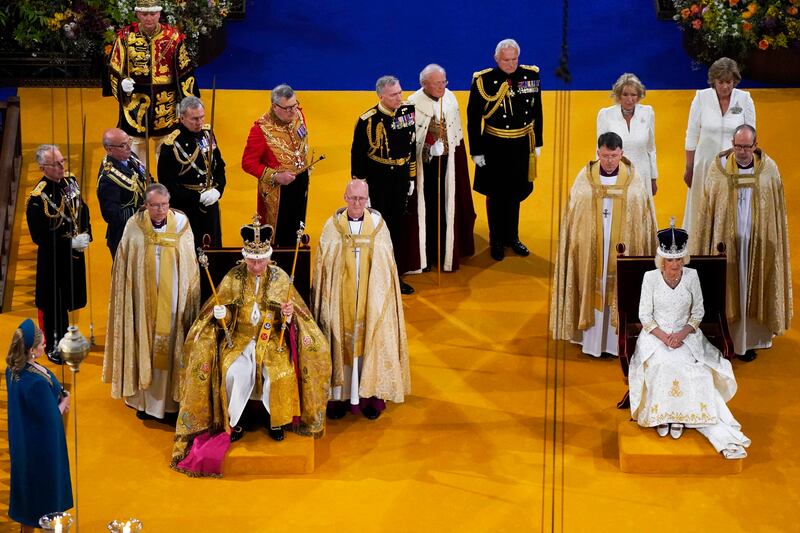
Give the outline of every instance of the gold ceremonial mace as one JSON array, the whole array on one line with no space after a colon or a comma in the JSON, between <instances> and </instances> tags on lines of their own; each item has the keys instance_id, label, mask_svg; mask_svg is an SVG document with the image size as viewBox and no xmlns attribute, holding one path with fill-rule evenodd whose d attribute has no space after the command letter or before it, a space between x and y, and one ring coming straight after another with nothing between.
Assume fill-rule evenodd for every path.
<instances>
[{"instance_id":1,"label":"gold ceremonial mace","mask_svg":"<svg viewBox=\"0 0 800 533\"><path fill-rule=\"evenodd\" d=\"M437 248L436 252L437 256L437 286L441 287L441 213L441 182L442 156L439 156L437 179ZM442 129L442 125L444 122L443 105L444 93L439 100L440 104L440 121L439 136L441 141Z\"/></svg>"},{"instance_id":2,"label":"gold ceremonial mace","mask_svg":"<svg viewBox=\"0 0 800 533\"><path fill-rule=\"evenodd\" d=\"M198 264L205 270L212 293L214 299L215 305L220 305L215 287L208 268L208 258L201 247L197 247L198 257ZM233 343L227 325L226 321L224 318L220 321L225 334L226 342L229 348L233 348Z\"/></svg>"},{"instance_id":3,"label":"gold ceremonial mace","mask_svg":"<svg viewBox=\"0 0 800 533\"><path fill-rule=\"evenodd\" d=\"M303 239L305 226L303 221L299 221L299 228L296 233L297 234L296 245L290 279L289 289L287 293L286 301L288 303L293 286L295 273L298 254L299 254L299 247ZM285 331L287 327L286 317L281 312L282 318L282 326L278 346L278 351L283 352L283 343ZM324 159L324 156L320 157Z\"/></svg>"}]
</instances>

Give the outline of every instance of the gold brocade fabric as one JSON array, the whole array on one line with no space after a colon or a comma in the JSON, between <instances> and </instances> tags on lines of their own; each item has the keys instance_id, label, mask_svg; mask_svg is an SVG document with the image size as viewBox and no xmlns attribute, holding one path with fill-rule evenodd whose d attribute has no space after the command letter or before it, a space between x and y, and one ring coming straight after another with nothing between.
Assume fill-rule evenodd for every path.
<instances>
[{"instance_id":1,"label":"gold brocade fabric","mask_svg":"<svg viewBox=\"0 0 800 533\"><path fill-rule=\"evenodd\" d=\"M600 163L592 161L579 173L571 189L561 223L550 307L550 330L555 339L571 340L577 337L578 332L590 328L594 323L594 310L596 306L596 296L600 288L602 268L602 257L597 257L602 251L603 232L602 219L602 197L598 203L599 190L592 180L592 168ZM606 280L605 300L611 311L612 324L616 327L616 275L609 274L616 271L616 242L624 242L627 255L654 255L656 248L656 222L652 206L642 181L635 176L633 168L625 157L620 166L629 166L629 176L627 190L619 202L624 202L624 208L618 210L614 207L613 218L620 220L616 236L613 227L616 221L612 222L612 240L609 245L608 271L609 275Z\"/></svg>"},{"instance_id":2,"label":"gold brocade fabric","mask_svg":"<svg viewBox=\"0 0 800 533\"><path fill-rule=\"evenodd\" d=\"M176 265L176 248L179 242L180 236L177 232L177 224L174 212L168 210L165 232L156 232L153 227L148 217L139 220L139 227L145 237L145 279L158 279L158 284L153 283L149 286L147 307L151 309L155 308L155 332L153 341L152 358L153 368L164 370L169 369L171 348L169 342L172 329L172 308L174 284L174 268L160 268L156 276L156 247L160 247L160 264L164 267Z\"/></svg>"},{"instance_id":3,"label":"gold brocade fabric","mask_svg":"<svg viewBox=\"0 0 800 533\"><path fill-rule=\"evenodd\" d=\"M757 148L754 174L739 175L738 167L722 168L720 157L727 156L729 162L734 159L732 150L722 152L710 167L704 183L703 208L699 213L696 242L689 242L691 254L717 254L716 245L720 242L725 243L727 255L727 279L726 312L729 322L740 318L738 245L736 239L738 188L751 188L752 221L748 262L747 315L768 327L775 334L780 334L790 327L793 314L792 306L793 302L787 215L782 181L776 163L768 156Z\"/></svg>"},{"instance_id":4,"label":"gold brocade fabric","mask_svg":"<svg viewBox=\"0 0 800 533\"><path fill-rule=\"evenodd\" d=\"M341 318L345 334L345 341L342 345L344 364L352 366L354 357L361 356L364 352L364 339L366 308L367 288L369 284L369 267L372 262L372 253L375 228L373 224L372 217L365 213L360 234L352 234L346 210L337 217L337 227L343 240L345 253L344 276L342 282L342 295ZM358 267L356 260L356 250L359 254Z\"/></svg>"},{"instance_id":5,"label":"gold brocade fabric","mask_svg":"<svg viewBox=\"0 0 800 533\"><path fill-rule=\"evenodd\" d=\"M180 399L181 405L177 422L172 461L173 467L184 458L194 437L204 432L229 431L225 377L229 367L259 330L250 320L253 303L257 301L263 317L269 311L274 311L274 317L280 317L280 302L286 300L290 284L289 275L273 264L262 277L258 294L254 289L255 279L248 274L246 266L243 262L228 272L217 289L219 303L226 306L232 319L228 324L234 346L228 348L223 332L213 316L214 298L207 301L188 334L184 349L183 379ZM257 355L258 362L266 365L271 380L270 407L273 426L289 424L294 416L300 416L300 425L292 429L300 434L318 437L324 435L326 407L330 385L331 365L328 343L314 321L308 308L296 291L291 290L291 300L295 307L291 326L296 334L299 369L299 384L290 357L290 350L277 351L280 323L279 319L273 322L273 330L263 352ZM287 329L284 346L289 345L290 333Z\"/></svg>"},{"instance_id":6,"label":"gold brocade fabric","mask_svg":"<svg viewBox=\"0 0 800 533\"><path fill-rule=\"evenodd\" d=\"M373 234L373 245L367 290L364 336L363 364L360 375L359 394L362 398L375 396L388 401L403 402L405 396L411 392L408 345L398 278L389 232L382 218L376 225ZM342 282L346 266L345 255L353 251L346 246L336 220L346 210L342 208L329 218L323 229L316 257L311 299L314 315L330 344L333 363L332 386L339 386L343 384L344 343L348 342L347 335L342 319L343 307ZM364 217L368 217L375 211L367 210Z\"/></svg>"},{"instance_id":7,"label":"gold brocade fabric","mask_svg":"<svg viewBox=\"0 0 800 533\"><path fill-rule=\"evenodd\" d=\"M150 291L155 285L154 264L149 266L148 253L147 236L141 229L143 225L151 224L148 213L144 211L136 214L128 220L113 264L109 308L109 316L103 366L102 381L112 385L111 396L116 399L131 396L142 390L149 388L152 378L152 362L156 325L156 309ZM185 335L197 314L199 306L199 273L194 246L194 239L187 219L183 228L178 234L178 241L175 248L178 276L177 307L168 353L173 379L171 391L173 399L178 401L179 380ZM167 265L163 255L160 268L174 267L175 263Z\"/></svg>"},{"instance_id":8,"label":"gold brocade fabric","mask_svg":"<svg viewBox=\"0 0 800 533\"><path fill-rule=\"evenodd\" d=\"M296 173L308 164L309 147L307 127L302 112L298 112L296 117L291 123L282 123L270 112L266 112L257 122L265 138L266 143L278 162L278 168L265 168L265 174L259 182L259 191L265 203L267 215L263 223L276 227L280 197L281 186L270 179L276 172L286 171Z\"/></svg>"}]
</instances>

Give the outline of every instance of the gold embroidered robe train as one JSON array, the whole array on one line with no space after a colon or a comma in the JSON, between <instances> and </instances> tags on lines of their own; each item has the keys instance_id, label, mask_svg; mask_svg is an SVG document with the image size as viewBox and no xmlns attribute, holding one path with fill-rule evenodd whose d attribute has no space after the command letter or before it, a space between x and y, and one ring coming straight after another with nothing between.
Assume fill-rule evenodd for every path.
<instances>
[{"instance_id":1,"label":"gold embroidered robe train","mask_svg":"<svg viewBox=\"0 0 800 533\"><path fill-rule=\"evenodd\" d=\"M300 426L294 430L299 434L320 437L324 434L326 408L331 371L330 354L327 341L314 321L308 308L296 291L292 289L291 300L294 306L292 325L296 333L300 382L299 387L288 347L290 335L288 329L285 335L283 352L277 352L281 324L280 303L286 300L290 284L289 276L275 264L271 265L262 277L257 295L255 291L255 278L248 274L246 264L241 263L228 272L217 289L218 303L229 308L227 325L234 345L228 348L223 331L213 316L214 298L208 299L188 334L184 350L184 375L181 393L181 406L176 428L172 465L176 465L189 452L189 445L196 436L204 432L229 431L228 402L225 380L228 369L256 334L269 334L265 354L256 349L257 386L260 397L262 363L266 365L270 380L270 412L272 425L276 427L291 423L295 416L300 416ZM250 316L256 301L263 316L258 324L251 327ZM269 311L275 313L269 333L265 333L261 327Z\"/></svg>"},{"instance_id":2,"label":"gold embroidered robe train","mask_svg":"<svg viewBox=\"0 0 800 533\"><path fill-rule=\"evenodd\" d=\"M155 260L148 260L148 248L152 248L155 237L147 210L136 214L128 220L113 265L109 312L102 380L112 385L111 398L130 397L150 386L154 364L153 357L156 341L156 322L157 304ZM185 335L197 314L200 299L199 272L191 229L188 220L176 237L175 258L177 265L177 303L173 324L174 335L170 335L169 361L172 379L169 389L173 400L179 401L179 388Z\"/></svg>"},{"instance_id":3,"label":"gold embroidered robe train","mask_svg":"<svg viewBox=\"0 0 800 533\"><path fill-rule=\"evenodd\" d=\"M776 163L760 149L755 150L754 174L734 174L722 167L720 157L734 158L731 148L719 154L710 168L704 182L703 208L700 212L695 234L699 236L693 244L690 238L689 246L692 254L716 254L716 245L720 242L725 243L727 254L727 282L726 312L729 322L741 318L739 291L739 268L736 237L737 213L737 191L739 187L752 187L752 215L751 238L748 262L748 293L746 314L766 326L777 336L790 327L793 314L792 305L792 287L787 214L782 181Z\"/></svg>"},{"instance_id":4,"label":"gold embroidered robe train","mask_svg":"<svg viewBox=\"0 0 800 533\"><path fill-rule=\"evenodd\" d=\"M359 394L361 398L375 397L398 403L411 391L408 346L403 310L391 239L383 219L379 218L371 235L361 235L368 238L359 245L368 247L367 241L371 242L371 263L367 265L366 308L363 326L356 326L363 336L363 365L360 373ZM347 267L346 254L354 254L354 240L349 231L346 209L340 208L326 223L321 234L313 277L311 301L314 315L330 344L333 363L332 385L336 387L344 384L344 366L347 362L345 342L353 342L353 332L346 331L344 313L356 314L355 309L345 309L344 298L342 289ZM367 208L365 218L376 212Z\"/></svg>"},{"instance_id":5,"label":"gold embroidered robe train","mask_svg":"<svg viewBox=\"0 0 800 533\"><path fill-rule=\"evenodd\" d=\"M625 243L627 255L654 255L656 248L656 223L650 200L642 181L635 176L635 169L624 156L620 164L621 171L616 184L611 186L600 186L598 161L592 161L578 174L571 189L561 223L550 307L550 330L555 339L570 340L578 338L578 332L590 328L594 323L594 309L602 310L605 304L611 308L611 324L616 327L616 243ZM614 200L613 219L609 250L605 297L601 296L603 261L603 233L602 210L604 189ZM627 170L623 182L623 165Z\"/></svg>"}]
</instances>

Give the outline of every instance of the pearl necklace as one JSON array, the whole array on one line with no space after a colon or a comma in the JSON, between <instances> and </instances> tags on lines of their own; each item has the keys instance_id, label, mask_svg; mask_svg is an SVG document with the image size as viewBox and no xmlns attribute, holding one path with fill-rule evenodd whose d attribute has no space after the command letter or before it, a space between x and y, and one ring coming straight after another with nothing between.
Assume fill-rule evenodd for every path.
<instances>
[{"instance_id":1,"label":"pearl necklace","mask_svg":"<svg viewBox=\"0 0 800 533\"><path fill-rule=\"evenodd\" d=\"M623 117L632 117L634 113L635 109L627 110L623 108L621 108L621 110Z\"/></svg>"}]
</instances>

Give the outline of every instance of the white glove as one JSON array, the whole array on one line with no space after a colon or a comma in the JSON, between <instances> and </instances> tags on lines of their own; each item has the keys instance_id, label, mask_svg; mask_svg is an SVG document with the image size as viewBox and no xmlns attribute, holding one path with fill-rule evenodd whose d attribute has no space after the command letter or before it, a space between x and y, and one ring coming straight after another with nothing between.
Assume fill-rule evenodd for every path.
<instances>
[{"instance_id":1,"label":"white glove","mask_svg":"<svg viewBox=\"0 0 800 533\"><path fill-rule=\"evenodd\" d=\"M444 145L442 141L441 140L437 140L430 148L430 155L433 156L439 156L443 155L444 151Z\"/></svg>"},{"instance_id":2,"label":"white glove","mask_svg":"<svg viewBox=\"0 0 800 533\"><path fill-rule=\"evenodd\" d=\"M541 147L535 147L535 155L537 158L540 157L541 149Z\"/></svg>"},{"instance_id":3,"label":"white glove","mask_svg":"<svg viewBox=\"0 0 800 533\"><path fill-rule=\"evenodd\" d=\"M200 203L206 206L210 206L217 202L221 195L219 191L216 188L205 191L200 194Z\"/></svg>"},{"instance_id":4,"label":"white glove","mask_svg":"<svg viewBox=\"0 0 800 533\"><path fill-rule=\"evenodd\" d=\"M414 181L410 181L409 184L408 196L410 196L413 194L415 187L415 183Z\"/></svg>"},{"instance_id":5,"label":"white glove","mask_svg":"<svg viewBox=\"0 0 800 533\"><path fill-rule=\"evenodd\" d=\"M124 92L129 95L133 92L135 84L134 80L128 77L128 78L123 79L121 82L121 86Z\"/></svg>"},{"instance_id":6,"label":"white glove","mask_svg":"<svg viewBox=\"0 0 800 533\"><path fill-rule=\"evenodd\" d=\"M484 167L486 165L485 156L481 155L475 155L471 157L476 166L480 167Z\"/></svg>"},{"instance_id":7,"label":"white glove","mask_svg":"<svg viewBox=\"0 0 800 533\"><path fill-rule=\"evenodd\" d=\"M221 305L215 305L213 308L213 315L215 319L220 320L224 319L225 318L227 314L227 310L225 306Z\"/></svg>"},{"instance_id":8,"label":"white glove","mask_svg":"<svg viewBox=\"0 0 800 533\"><path fill-rule=\"evenodd\" d=\"M88 246L90 242L90 237L88 233L82 233L72 238L71 243L72 249L79 251L84 251Z\"/></svg>"}]
</instances>

